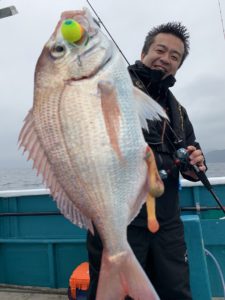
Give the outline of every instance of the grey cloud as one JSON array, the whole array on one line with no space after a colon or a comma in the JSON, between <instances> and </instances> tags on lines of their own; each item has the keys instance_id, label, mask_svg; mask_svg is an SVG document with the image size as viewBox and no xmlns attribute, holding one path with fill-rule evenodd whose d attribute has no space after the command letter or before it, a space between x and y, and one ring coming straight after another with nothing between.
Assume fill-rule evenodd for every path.
<instances>
[{"instance_id":1,"label":"grey cloud","mask_svg":"<svg viewBox=\"0 0 225 300\"><path fill-rule=\"evenodd\" d=\"M206 150L219 149L225 149L225 140L224 136L225 128L225 124L224 120L225 116L225 90L224 79L220 76L214 76L211 74L206 74L208 75L203 75L197 78L190 83L183 89L178 91L178 94L182 100L182 104L187 108L189 115L193 123L198 141L199 139Z\"/></svg>"}]
</instances>

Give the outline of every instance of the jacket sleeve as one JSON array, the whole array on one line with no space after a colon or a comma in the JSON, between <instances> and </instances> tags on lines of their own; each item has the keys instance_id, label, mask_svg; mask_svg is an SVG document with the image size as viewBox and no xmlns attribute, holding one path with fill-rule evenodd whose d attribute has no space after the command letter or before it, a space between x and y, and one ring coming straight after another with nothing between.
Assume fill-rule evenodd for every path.
<instances>
[{"instance_id":1,"label":"jacket sleeve","mask_svg":"<svg viewBox=\"0 0 225 300\"><path fill-rule=\"evenodd\" d=\"M197 149L201 149L200 145L196 140L196 139L193 127L191 122L185 109L182 106L183 114L183 124L184 128L185 140L186 147L192 145L196 147ZM181 169L181 173L184 178L190 181L200 181L197 179L195 179L190 176L186 175ZM207 170L207 167L204 159L204 163L206 167Z\"/></svg>"}]
</instances>

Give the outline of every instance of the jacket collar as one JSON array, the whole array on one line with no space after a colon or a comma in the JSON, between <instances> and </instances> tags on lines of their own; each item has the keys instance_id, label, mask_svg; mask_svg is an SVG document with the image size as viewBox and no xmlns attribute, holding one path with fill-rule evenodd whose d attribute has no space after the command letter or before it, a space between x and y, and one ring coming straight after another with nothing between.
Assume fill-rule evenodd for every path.
<instances>
[{"instance_id":1,"label":"jacket collar","mask_svg":"<svg viewBox=\"0 0 225 300\"><path fill-rule=\"evenodd\" d=\"M140 61L136 61L135 64L128 67L129 72L132 73L133 77L137 77L137 86L141 88L141 84L142 85L142 89L148 92L152 98L156 100L160 100L164 98L167 94L169 87L171 87L175 84L176 80L173 75L170 75L163 79L164 73L160 70L154 70L150 68L145 65Z\"/></svg>"},{"instance_id":2,"label":"jacket collar","mask_svg":"<svg viewBox=\"0 0 225 300\"><path fill-rule=\"evenodd\" d=\"M175 84L176 80L172 75L167 76L166 78L162 80L164 73L158 70L153 70L147 67L140 61L136 61L134 65L129 66L128 69L131 75L133 81L136 86L141 89L146 93L147 93L161 105L164 107L167 106L169 107L170 115L170 125L176 134L172 134L171 138L174 143L176 143L176 140L184 140L184 124L183 113L182 108L180 104L169 89L169 88ZM162 131L162 124L160 127L161 129L156 132L151 130L152 134L151 140L152 138L156 144L161 143L162 137L164 135ZM155 137L153 137L153 132L154 132Z\"/></svg>"}]
</instances>

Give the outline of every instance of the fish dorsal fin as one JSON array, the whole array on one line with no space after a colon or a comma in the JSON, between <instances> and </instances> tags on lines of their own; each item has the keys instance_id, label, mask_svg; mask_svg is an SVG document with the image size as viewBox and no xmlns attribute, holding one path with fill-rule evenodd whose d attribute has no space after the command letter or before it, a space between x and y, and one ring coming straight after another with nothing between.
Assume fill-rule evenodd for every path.
<instances>
[{"instance_id":1,"label":"fish dorsal fin","mask_svg":"<svg viewBox=\"0 0 225 300\"><path fill-rule=\"evenodd\" d=\"M19 148L22 147L24 148L24 152L28 151L29 153L27 160L33 159L33 166L37 171L37 175L41 174L43 178L43 182L49 189L51 193L53 198L56 202L57 206L64 216L72 222L80 227L84 227L92 232L93 232L93 228L91 220L84 216L70 199L57 179L48 160L48 158L46 154L38 136L35 130L34 120L33 115L31 110L26 117L24 125L20 133L19 140Z\"/></svg>"},{"instance_id":2,"label":"fish dorsal fin","mask_svg":"<svg viewBox=\"0 0 225 300\"><path fill-rule=\"evenodd\" d=\"M161 120L162 118L167 119L169 119L168 118L165 112L161 106L154 100L149 96L136 87L132 87L134 88L134 93L135 101L137 109L141 124L142 128L147 130L148 131L147 119L150 120Z\"/></svg>"}]
</instances>

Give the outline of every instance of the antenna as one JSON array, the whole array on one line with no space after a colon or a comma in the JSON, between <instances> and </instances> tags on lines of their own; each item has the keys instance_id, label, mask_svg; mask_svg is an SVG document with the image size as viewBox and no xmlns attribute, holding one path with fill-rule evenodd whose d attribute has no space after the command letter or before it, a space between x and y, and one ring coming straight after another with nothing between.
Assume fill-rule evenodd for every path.
<instances>
[{"instance_id":1,"label":"antenna","mask_svg":"<svg viewBox=\"0 0 225 300\"><path fill-rule=\"evenodd\" d=\"M18 12L15 6L11 6L7 7L0 9L0 19L4 18L17 14Z\"/></svg>"},{"instance_id":2,"label":"antenna","mask_svg":"<svg viewBox=\"0 0 225 300\"><path fill-rule=\"evenodd\" d=\"M221 7L220 0L218 0L218 4L219 8L221 21L222 27L224 38L225 40L225 31L223 19Z\"/></svg>"}]
</instances>

